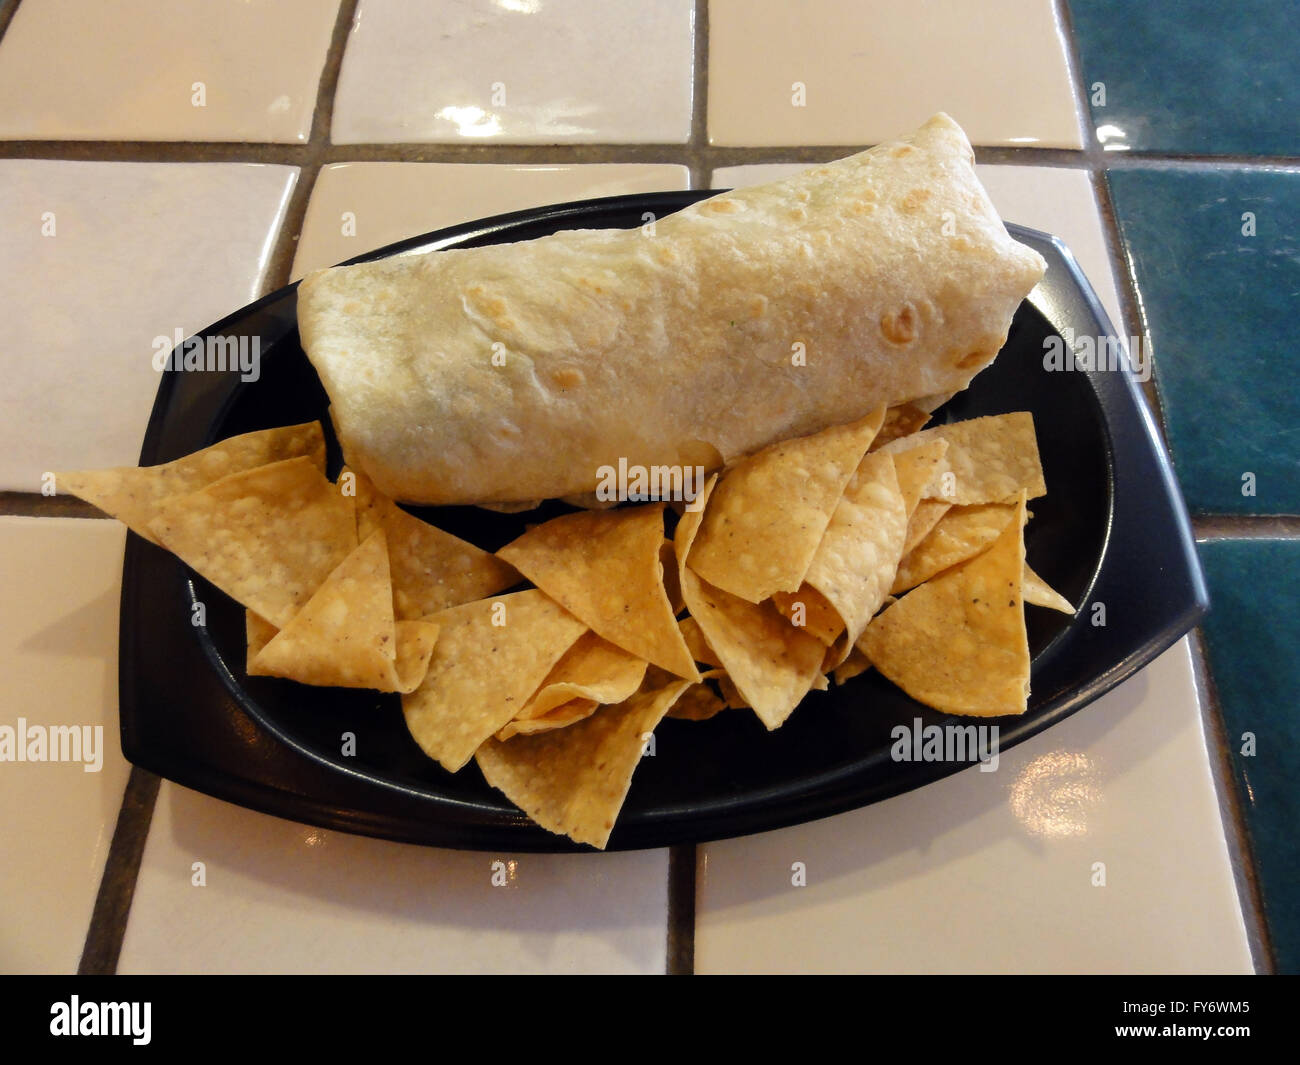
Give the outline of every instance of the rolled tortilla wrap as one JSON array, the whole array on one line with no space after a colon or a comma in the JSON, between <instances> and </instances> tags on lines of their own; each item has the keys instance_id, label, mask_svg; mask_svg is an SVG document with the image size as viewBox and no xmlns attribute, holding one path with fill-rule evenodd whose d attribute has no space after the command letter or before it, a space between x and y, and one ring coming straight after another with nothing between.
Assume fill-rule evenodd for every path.
<instances>
[{"instance_id":1,"label":"rolled tortilla wrap","mask_svg":"<svg viewBox=\"0 0 1300 1065\"><path fill-rule=\"evenodd\" d=\"M506 503L591 493L603 466L715 466L775 441L858 419L876 407L957 392L996 356L1017 306L1044 273L1042 258L1010 238L974 173L972 149L957 123L940 113L909 137L763 186L721 194L634 230L578 230L511 244L408 255L315 272L300 285L298 309L302 343L328 391L347 463L364 471L385 494L413 504Z\"/></svg>"}]
</instances>

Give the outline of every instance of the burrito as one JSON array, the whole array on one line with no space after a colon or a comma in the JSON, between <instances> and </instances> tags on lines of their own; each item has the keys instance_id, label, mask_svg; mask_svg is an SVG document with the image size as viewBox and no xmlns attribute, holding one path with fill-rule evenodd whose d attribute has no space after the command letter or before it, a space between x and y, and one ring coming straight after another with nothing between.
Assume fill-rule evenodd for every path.
<instances>
[{"instance_id":1,"label":"burrito","mask_svg":"<svg viewBox=\"0 0 1300 1065\"><path fill-rule=\"evenodd\" d=\"M912 402L930 406L965 387L999 352L1016 308L1045 272L1042 257L1011 239L975 175L972 147L956 122L940 113L910 136L769 184L721 194L630 230L574 230L516 243L405 255L314 272L300 284L298 314L302 345L324 384L346 461L395 499L415 504L508 504L591 493L610 469L715 468L772 443L859 419L879 406Z\"/></svg>"}]
</instances>

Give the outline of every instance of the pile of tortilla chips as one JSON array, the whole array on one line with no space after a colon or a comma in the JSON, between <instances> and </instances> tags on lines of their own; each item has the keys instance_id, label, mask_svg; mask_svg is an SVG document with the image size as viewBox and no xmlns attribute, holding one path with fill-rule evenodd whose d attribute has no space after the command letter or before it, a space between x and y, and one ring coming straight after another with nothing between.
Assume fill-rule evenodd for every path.
<instances>
[{"instance_id":1,"label":"pile of tortilla chips","mask_svg":"<svg viewBox=\"0 0 1300 1065\"><path fill-rule=\"evenodd\" d=\"M1026 602L1073 613L1073 607L1027 568L1023 555L1026 502L1046 492L1030 414L1020 412L920 430L928 415L907 405L763 449L716 475L678 517L669 541L664 502L567 514L536 526L494 555L413 517L352 470L329 482L319 423L248 433L163 466L59 474L58 487L90 501L177 556L247 608L247 673L398 693L409 733L429 756L454 773L474 758L486 778L542 827L603 849L650 737L664 716L703 721L726 709L750 708L768 730L778 728L807 694L873 667L916 699L945 712L981 715L1019 714L1027 707L1030 664L1023 609ZM502 594L525 579L534 586Z\"/></svg>"}]
</instances>

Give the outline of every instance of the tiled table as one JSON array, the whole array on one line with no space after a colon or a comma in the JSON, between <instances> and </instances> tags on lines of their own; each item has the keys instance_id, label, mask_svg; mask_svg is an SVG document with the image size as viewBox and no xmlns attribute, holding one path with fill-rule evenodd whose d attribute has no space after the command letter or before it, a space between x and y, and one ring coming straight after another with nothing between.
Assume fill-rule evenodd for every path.
<instances>
[{"instance_id":1,"label":"tiled table","mask_svg":"<svg viewBox=\"0 0 1300 1065\"><path fill-rule=\"evenodd\" d=\"M76 764L1 764L0 971L506 971L1300 971L1296 910L1297 602L1300 597L1300 396L1286 369L1299 290L1300 82L1293 62L1300 26L1281 4L1010 0L992 2L705 0L616 5L590 0L482 0L426 7L389 0L182 0L160 9L148 0L11 0L0 4L0 341L9 372L0 450L4 692L0 721L78 725L105 742ZM116 613L123 531L78 504L37 494L45 470L133 462L155 388L152 339L193 330L303 273L430 228L532 205L618 193L747 184L905 132L938 108L952 112L976 142L980 174L1005 218L1059 234L1072 248L1121 333L1141 337L1157 371L1151 391L1200 537L1216 607L1206 625L1096 705L1005 755L995 775L967 771L909 795L810 825L692 848L605 855L529 856L436 851L341 835L251 813L130 769L116 748ZM509 869L506 887L491 886L494 860ZM791 886L792 863L805 863L807 886ZM1093 863L1106 862L1107 887L1093 886Z\"/></svg>"}]
</instances>

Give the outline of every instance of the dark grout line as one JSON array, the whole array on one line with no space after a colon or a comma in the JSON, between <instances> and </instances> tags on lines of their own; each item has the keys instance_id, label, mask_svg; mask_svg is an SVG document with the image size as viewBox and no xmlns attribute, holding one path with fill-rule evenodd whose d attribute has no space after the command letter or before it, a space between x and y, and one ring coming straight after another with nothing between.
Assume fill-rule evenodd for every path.
<instances>
[{"instance_id":1,"label":"dark grout line","mask_svg":"<svg viewBox=\"0 0 1300 1065\"><path fill-rule=\"evenodd\" d=\"M0 491L0 516L52 517L102 519L110 516L91 504L69 495L45 496L40 494L14 491Z\"/></svg>"},{"instance_id":2,"label":"dark grout line","mask_svg":"<svg viewBox=\"0 0 1300 1065\"><path fill-rule=\"evenodd\" d=\"M668 975L694 975L695 940L696 848L694 844L686 844L669 847L666 971Z\"/></svg>"},{"instance_id":3,"label":"dark grout line","mask_svg":"<svg viewBox=\"0 0 1300 1065\"><path fill-rule=\"evenodd\" d=\"M78 975L111 975L116 971L161 778L137 767L132 767L118 817L78 968Z\"/></svg>"},{"instance_id":4,"label":"dark grout line","mask_svg":"<svg viewBox=\"0 0 1300 1065\"><path fill-rule=\"evenodd\" d=\"M1201 708L1202 722L1211 761L1211 775L1215 788L1219 811L1253 965L1257 973L1272 974L1277 972L1276 956L1265 916L1264 902L1249 832L1246 823L1235 767L1229 754L1225 720L1205 648L1202 630L1198 626L1190 635L1194 677Z\"/></svg>"},{"instance_id":5,"label":"dark grout line","mask_svg":"<svg viewBox=\"0 0 1300 1065\"><path fill-rule=\"evenodd\" d=\"M1300 539L1300 515L1193 515L1192 524L1195 537L1199 541L1219 539Z\"/></svg>"}]
</instances>

